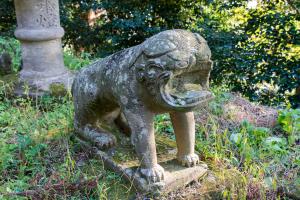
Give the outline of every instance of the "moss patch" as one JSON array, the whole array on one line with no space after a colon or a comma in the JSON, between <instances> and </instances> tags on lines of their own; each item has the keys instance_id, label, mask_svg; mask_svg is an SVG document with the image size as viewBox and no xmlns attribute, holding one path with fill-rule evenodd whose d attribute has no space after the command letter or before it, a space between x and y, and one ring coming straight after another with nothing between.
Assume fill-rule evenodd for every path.
<instances>
[{"instance_id":1,"label":"moss patch","mask_svg":"<svg viewBox=\"0 0 300 200\"><path fill-rule=\"evenodd\" d=\"M52 83L49 87L50 94L53 96L65 96L67 94L67 90L64 85L65 84L59 83Z\"/></svg>"}]
</instances>

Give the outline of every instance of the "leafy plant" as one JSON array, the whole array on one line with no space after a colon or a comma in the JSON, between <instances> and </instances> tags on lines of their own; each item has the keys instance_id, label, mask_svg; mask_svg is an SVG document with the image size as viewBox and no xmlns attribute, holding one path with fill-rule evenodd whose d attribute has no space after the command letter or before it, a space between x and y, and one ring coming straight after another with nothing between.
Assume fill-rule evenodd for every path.
<instances>
[{"instance_id":1,"label":"leafy plant","mask_svg":"<svg viewBox=\"0 0 300 200\"><path fill-rule=\"evenodd\" d=\"M74 54L75 53L70 50L65 50L64 53L64 63L69 69L74 70L78 70L85 66L86 66L91 63L91 55L88 53L81 52L79 56L74 55Z\"/></svg>"},{"instance_id":2,"label":"leafy plant","mask_svg":"<svg viewBox=\"0 0 300 200\"><path fill-rule=\"evenodd\" d=\"M278 123L280 124L283 130L288 135L288 139L289 143L294 144L297 140L299 143L300 137L300 109L291 109L287 108L289 109L281 110L279 112Z\"/></svg>"},{"instance_id":3,"label":"leafy plant","mask_svg":"<svg viewBox=\"0 0 300 200\"><path fill-rule=\"evenodd\" d=\"M19 41L11 37L4 37L0 36L0 55L4 52L6 52L11 56L12 60L12 65L14 72L16 72L20 69L21 65L21 49Z\"/></svg>"},{"instance_id":4,"label":"leafy plant","mask_svg":"<svg viewBox=\"0 0 300 200\"><path fill-rule=\"evenodd\" d=\"M300 72L299 56L300 50L297 46L300 40L299 34L300 29L297 25L297 20L299 23L299 17L295 13L289 12L282 12L282 10L286 9L283 1L278 1L278 3L273 2L263 4L260 8L251 11L249 20L246 28L247 38L244 42L240 43L239 48L241 48L240 61L234 76L239 76L243 81L235 83L235 87L243 92L253 99L257 98L261 98L263 102L268 103L284 101L288 93L292 93L300 84L298 77Z\"/></svg>"}]
</instances>

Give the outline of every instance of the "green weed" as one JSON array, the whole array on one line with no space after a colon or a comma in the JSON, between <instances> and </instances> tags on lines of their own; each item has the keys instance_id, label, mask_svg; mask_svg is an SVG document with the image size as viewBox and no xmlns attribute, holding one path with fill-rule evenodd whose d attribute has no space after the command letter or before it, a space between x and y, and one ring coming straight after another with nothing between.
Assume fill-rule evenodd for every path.
<instances>
[{"instance_id":1,"label":"green weed","mask_svg":"<svg viewBox=\"0 0 300 200\"><path fill-rule=\"evenodd\" d=\"M78 70L85 66L86 66L92 62L92 59L90 54L83 52L78 56L74 55L74 54L75 53L70 50L65 50L64 53L64 62L67 67L72 70Z\"/></svg>"},{"instance_id":2,"label":"green weed","mask_svg":"<svg viewBox=\"0 0 300 200\"><path fill-rule=\"evenodd\" d=\"M295 142L298 142L299 144L300 136L300 109L293 109L287 108L287 109L279 111L278 123L279 123L282 129L287 135L289 144L295 144Z\"/></svg>"},{"instance_id":3,"label":"green weed","mask_svg":"<svg viewBox=\"0 0 300 200\"><path fill-rule=\"evenodd\" d=\"M9 53L12 59L12 65L14 72L16 72L20 69L21 63L21 51L20 42L14 38L10 37L1 37L0 35L0 56L1 54L1 53L5 52Z\"/></svg>"}]
</instances>

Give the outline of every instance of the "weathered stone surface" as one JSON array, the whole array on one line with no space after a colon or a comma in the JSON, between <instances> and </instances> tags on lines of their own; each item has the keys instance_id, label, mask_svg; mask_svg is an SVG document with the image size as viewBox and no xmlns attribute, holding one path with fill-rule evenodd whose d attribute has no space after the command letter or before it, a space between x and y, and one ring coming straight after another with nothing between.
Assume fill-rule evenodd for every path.
<instances>
[{"instance_id":1,"label":"weathered stone surface","mask_svg":"<svg viewBox=\"0 0 300 200\"><path fill-rule=\"evenodd\" d=\"M72 91L74 102L75 115L74 122L75 132L82 138L92 143L101 149L111 148L117 142L116 138L106 130L97 126L97 121L103 121L109 116L110 120L115 116L116 121L125 121L119 118L123 115L127 125L131 133L131 140L141 164L139 171L144 178L150 183L162 182L167 177L163 167L158 165L154 132L154 116L159 113L170 113L171 119L175 132L178 151L177 159L183 166L194 167L200 161L194 151L195 137L195 124L193 110L205 106L213 97L212 93L208 91L208 85L209 75L212 68L211 53L207 43L200 35L183 30L172 30L162 32L148 39L142 44L129 48L97 61L90 66L81 70L73 81Z\"/></svg>"},{"instance_id":2,"label":"weathered stone surface","mask_svg":"<svg viewBox=\"0 0 300 200\"><path fill-rule=\"evenodd\" d=\"M53 83L62 83L66 88L70 88L73 75L64 67L61 43L61 38L65 32L61 26L60 28L59 13L59 9L58 0L15 0L15 5L18 25L14 35L20 40L22 49L22 61L23 63L20 75L21 86L16 91L16 93L23 93L22 84L27 83L31 89L33 94L43 93L43 91L49 91L49 86Z\"/></svg>"}]
</instances>

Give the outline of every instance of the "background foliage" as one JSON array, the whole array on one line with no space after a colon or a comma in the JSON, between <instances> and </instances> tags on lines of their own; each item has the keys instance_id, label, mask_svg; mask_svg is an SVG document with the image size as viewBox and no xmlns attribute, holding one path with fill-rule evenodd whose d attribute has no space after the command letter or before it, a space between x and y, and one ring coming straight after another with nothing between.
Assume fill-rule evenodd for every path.
<instances>
[{"instance_id":1,"label":"background foliage","mask_svg":"<svg viewBox=\"0 0 300 200\"><path fill-rule=\"evenodd\" d=\"M5 1L0 1L0 32L1 36L5 35L12 36L14 30L16 26L16 17L14 7L13 0L3 0Z\"/></svg>"},{"instance_id":2,"label":"background foliage","mask_svg":"<svg viewBox=\"0 0 300 200\"><path fill-rule=\"evenodd\" d=\"M211 77L214 84L227 84L234 90L240 92L252 100L260 101L266 104L284 104L290 102L294 107L299 106L300 96L299 92L300 78L300 27L299 2L288 0L258 0L256 6L250 8L248 0L229 0L225 1L217 0L180 0L176 1L170 0L164 0L160 1L148 0L141 1L135 0L120 1L114 0L84 0L80 1L72 0L60 0L61 21L66 33L63 39L64 45L78 53L87 52L94 57L102 57L117 51L140 43L156 33L167 29L182 28L198 32L206 38L212 50L215 67ZM16 23L12 0L5 0L0 2L0 27L1 35L11 35ZM91 9L95 11L103 10L107 11L95 20L93 25L88 24L88 14ZM295 93L298 87L298 94Z\"/></svg>"}]
</instances>

